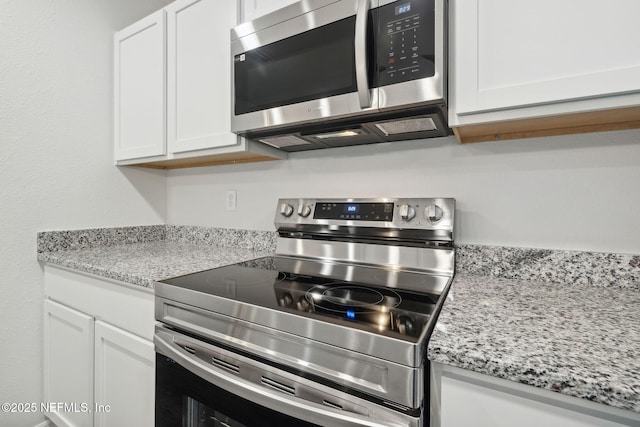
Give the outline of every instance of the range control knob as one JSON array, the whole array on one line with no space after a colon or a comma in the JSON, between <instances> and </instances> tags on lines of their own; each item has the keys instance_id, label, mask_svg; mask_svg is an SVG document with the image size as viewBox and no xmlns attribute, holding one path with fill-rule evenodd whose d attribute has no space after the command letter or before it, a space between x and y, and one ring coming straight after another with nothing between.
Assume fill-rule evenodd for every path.
<instances>
[{"instance_id":1,"label":"range control knob","mask_svg":"<svg viewBox=\"0 0 640 427\"><path fill-rule=\"evenodd\" d=\"M435 223L441 220L443 216L443 210L438 206L434 204L435 205L430 205L425 208L425 216L428 221L432 223Z\"/></svg>"},{"instance_id":2,"label":"range control knob","mask_svg":"<svg viewBox=\"0 0 640 427\"><path fill-rule=\"evenodd\" d=\"M406 204L400 206L400 215L403 221L409 221L414 218L416 214L415 209L411 206Z\"/></svg>"},{"instance_id":3,"label":"range control knob","mask_svg":"<svg viewBox=\"0 0 640 427\"><path fill-rule=\"evenodd\" d=\"M414 324L411 318L407 316L402 315L401 314L396 321L399 333L405 335L413 335L414 333Z\"/></svg>"},{"instance_id":4,"label":"range control knob","mask_svg":"<svg viewBox=\"0 0 640 427\"><path fill-rule=\"evenodd\" d=\"M301 204L298 208L298 212L297 210L298 215L302 217L306 217L310 215L311 211L311 207L310 206L305 204Z\"/></svg>"},{"instance_id":5,"label":"range control knob","mask_svg":"<svg viewBox=\"0 0 640 427\"><path fill-rule=\"evenodd\" d=\"M294 210L293 206L287 203L282 203L280 206L280 214L286 217L290 217L293 214Z\"/></svg>"}]
</instances>

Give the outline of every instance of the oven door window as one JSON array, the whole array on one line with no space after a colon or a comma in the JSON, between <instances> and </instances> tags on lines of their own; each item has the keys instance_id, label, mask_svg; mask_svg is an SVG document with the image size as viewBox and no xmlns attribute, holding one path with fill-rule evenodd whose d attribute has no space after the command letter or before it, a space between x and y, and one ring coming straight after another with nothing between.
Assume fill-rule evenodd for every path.
<instances>
[{"instance_id":1,"label":"oven door window","mask_svg":"<svg viewBox=\"0 0 640 427\"><path fill-rule=\"evenodd\" d=\"M355 58L353 36L355 29L355 15L252 50L235 56L234 60L235 110L236 115L353 92L357 92L355 76Z\"/></svg>"},{"instance_id":2,"label":"oven door window","mask_svg":"<svg viewBox=\"0 0 640 427\"><path fill-rule=\"evenodd\" d=\"M178 426L187 427L223 426L234 427L270 426L311 426L315 425L291 417L261 406L226 391L206 381L187 370L171 359L160 354L156 354L156 396L155 423L156 427L174 427Z\"/></svg>"}]
</instances>

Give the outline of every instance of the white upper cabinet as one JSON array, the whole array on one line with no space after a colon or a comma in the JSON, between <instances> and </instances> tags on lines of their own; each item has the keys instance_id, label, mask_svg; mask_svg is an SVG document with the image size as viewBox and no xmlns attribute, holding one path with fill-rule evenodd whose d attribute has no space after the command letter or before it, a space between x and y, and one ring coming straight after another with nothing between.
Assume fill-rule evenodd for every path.
<instances>
[{"instance_id":1,"label":"white upper cabinet","mask_svg":"<svg viewBox=\"0 0 640 427\"><path fill-rule=\"evenodd\" d=\"M605 3L588 0L523 2L506 0L451 0L450 5L450 114L449 121L451 126L575 113L640 105L640 26L636 23L640 13L640 2L633 0L615 0Z\"/></svg>"},{"instance_id":2,"label":"white upper cabinet","mask_svg":"<svg viewBox=\"0 0 640 427\"><path fill-rule=\"evenodd\" d=\"M276 10L299 1L297 0L243 0L243 12L242 21L246 22L267 14Z\"/></svg>"},{"instance_id":3,"label":"white upper cabinet","mask_svg":"<svg viewBox=\"0 0 640 427\"><path fill-rule=\"evenodd\" d=\"M231 76L230 31L238 24L242 3L235 0L177 0L166 7L115 34L115 159L117 165L135 165L162 169L271 160L286 158L286 153L265 145L241 138L231 132Z\"/></svg>"},{"instance_id":4,"label":"white upper cabinet","mask_svg":"<svg viewBox=\"0 0 640 427\"><path fill-rule=\"evenodd\" d=\"M159 11L115 34L114 45L114 62L115 70L114 79L115 159L119 160L161 155L166 154L165 133L165 17L164 11Z\"/></svg>"},{"instance_id":5,"label":"white upper cabinet","mask_svg":"<svg viewBox=\"0 0 640 427\"><path fill-rule=\"evenodd\" d=\"M230 131L231 108L230 95L231 69L229 65L230 57L230 29L237 24L237 4L235 0L179 0L167 6L167 67L168 89L167 105L168 120L167 124L169 152L173 153L238 144L237 136Z\"/></svg>"}]
</instances>

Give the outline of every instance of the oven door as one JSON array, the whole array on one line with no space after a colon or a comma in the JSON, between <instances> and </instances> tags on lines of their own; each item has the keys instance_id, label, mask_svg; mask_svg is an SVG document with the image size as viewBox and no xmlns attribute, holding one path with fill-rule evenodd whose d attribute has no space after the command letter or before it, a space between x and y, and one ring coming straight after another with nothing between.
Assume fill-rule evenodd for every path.
<instances>
[{"instance_id":1,"label":"oven door","mask_svg":"<svg viewBox=\"0 0 640 427\"><path fill-rule=\"evenodd\" d=\"M156 427L165 426L262 426L266 425L293 426L321 425L326 426L394 426L417 427L422 425L421 420L380 406L366 400L331 388L259 361L249 355L243 355L167 328L158 325L154 339L156 350Z\"/></svg>"},{"instance_id":2,"label":"oven door","mask_svg":"<svg viewBox=\"0 0 640 427\"><path fill-rule=\"evenodd\" d=\"M302 122L310 122L339 117L353 116L377 109L377 90L370 87L368 69L373 59L367 53L367 28L370 10L377 6L378 0L304 0L269 15L241 25L232 30L231 52L233 59L232 97L233 101L232 131L242 135L250 131L287 126Z\"/></svg>"}]
</instances>

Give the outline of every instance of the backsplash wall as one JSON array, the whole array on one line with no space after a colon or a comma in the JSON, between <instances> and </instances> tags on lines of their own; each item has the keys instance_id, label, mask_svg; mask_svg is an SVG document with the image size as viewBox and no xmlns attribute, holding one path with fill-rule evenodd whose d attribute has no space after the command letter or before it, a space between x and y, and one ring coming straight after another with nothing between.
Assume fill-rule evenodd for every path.
<instances>
[{"instance_id":1,"label":"backsplash wall","mask_svg":"<svg viewBox=\"0 0 640 427\"><path fill-rule=\"evenodd\" d=\"M167 220L169 224L272 230L277 199L281 197L325 197L430 196L455 197L457 201L457 243L640 254L640 228L637 223L640 211L640 142L640 130L460 145L453 137L344 148L292 154L288 160L262 163L176 170L168 172ZM237 211L227 211L224 204L226 190L237 190Z\"/></svg>"}]
</instances>

